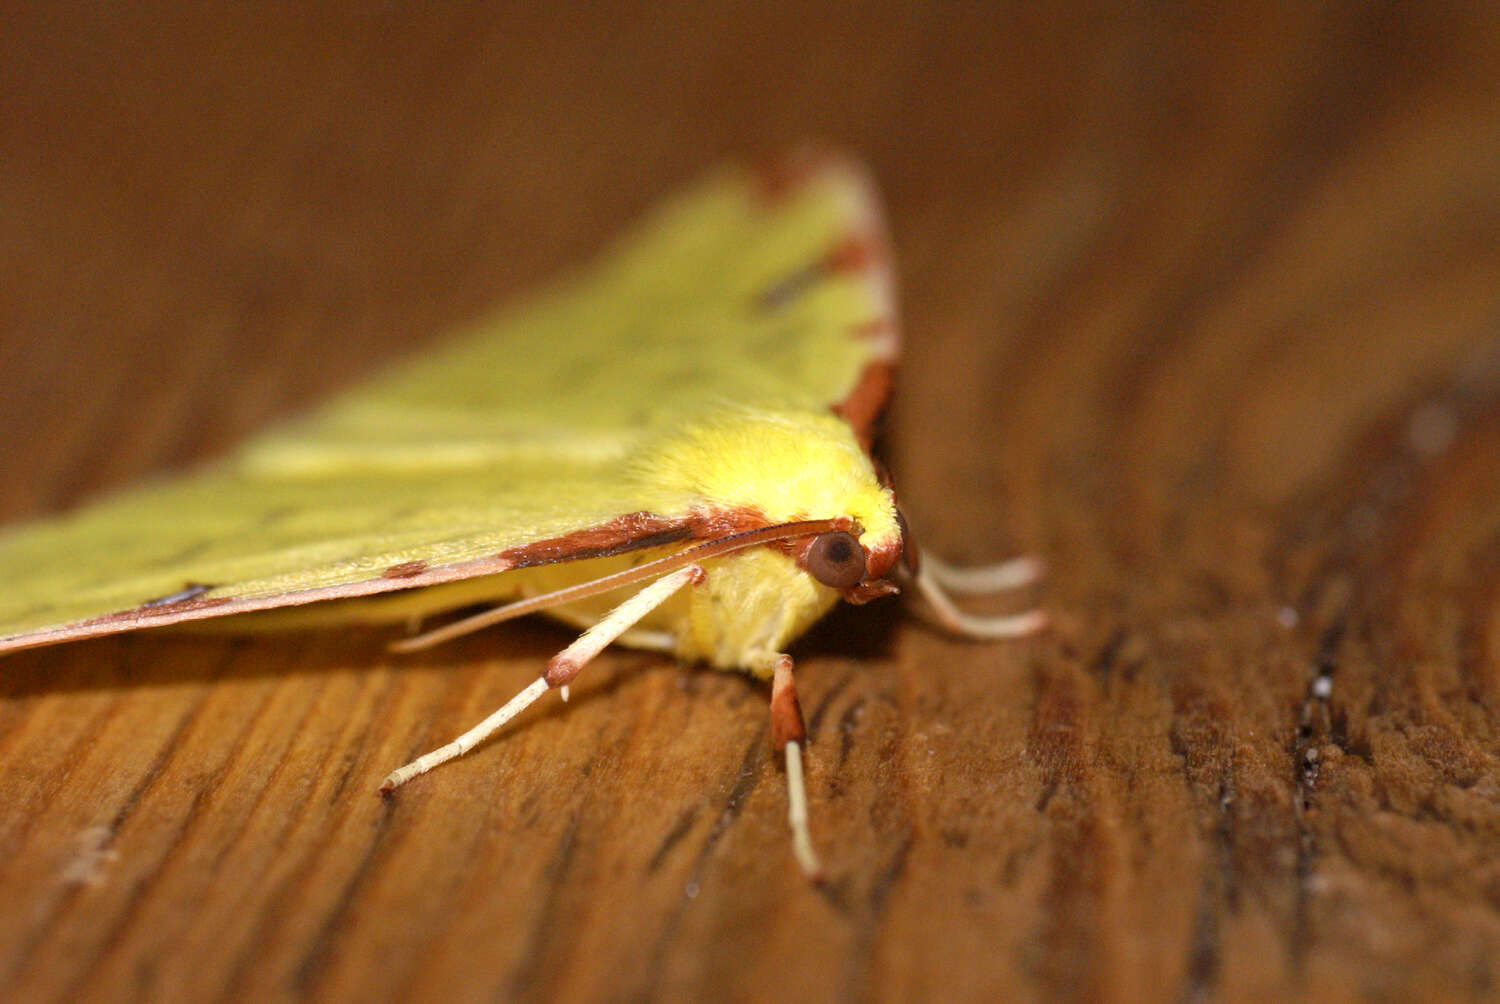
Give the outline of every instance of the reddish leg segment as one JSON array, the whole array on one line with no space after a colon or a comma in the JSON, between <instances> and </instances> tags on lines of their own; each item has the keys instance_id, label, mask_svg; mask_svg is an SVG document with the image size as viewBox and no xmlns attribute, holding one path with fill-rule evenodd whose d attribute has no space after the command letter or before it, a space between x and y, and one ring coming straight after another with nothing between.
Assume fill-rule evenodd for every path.
<instances>
[{"instance_id":1,"label":"reddish leg segment","mask_svg":"<svg viewBox=\"0 0 1500 1004\"><path fill-rule=\"evenodd\" d=\"M807 876L815 881L821 880L821 866L811 844L802 759L802 746L806 738L806 730L794 683L792 658L784 654L777 657L773 674L770 708L772 741L774 745L784 750L788 789L788 819L791 829L794 855Z\"/></svg>"}]
</instances>

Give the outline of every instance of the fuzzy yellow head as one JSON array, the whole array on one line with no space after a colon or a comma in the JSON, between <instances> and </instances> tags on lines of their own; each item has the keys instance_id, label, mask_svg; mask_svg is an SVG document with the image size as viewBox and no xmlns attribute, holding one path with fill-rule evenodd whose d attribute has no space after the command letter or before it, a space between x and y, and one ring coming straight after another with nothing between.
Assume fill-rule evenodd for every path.
<instances>
[{"instance_id":1,"label":"fuzzy yellow head","mask_svg":"<svg viewBox=\"0 0 1500 1004\"><path fill-rule=\"evenodd\" d=\"M648 446L639 454L633 471L640 484L674 497L695 496L704 519L722 521L726 527L842 518L848 521L860 553L848 555L841 540L803 541L789 552L771 547L752 548L713 561L705 588L697 591L677 635L679 654L762 674L769 673L775 655L844 597L858 601L887 590L870 587L890 570L902 551L902 528L891 491L881 484L873 466L846 423L831 414L800 410L754 410L735 408L713 413ZM856 576L846 581L824 570L849 558Z\"/></svg>"}]
</instances>

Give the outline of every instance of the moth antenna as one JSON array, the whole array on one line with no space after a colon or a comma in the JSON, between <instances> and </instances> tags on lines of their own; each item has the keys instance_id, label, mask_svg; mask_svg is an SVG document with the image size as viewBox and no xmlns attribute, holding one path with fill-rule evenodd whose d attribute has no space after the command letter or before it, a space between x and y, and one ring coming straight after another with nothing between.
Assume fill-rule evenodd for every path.
<instances>
[{"instance_id":1,"label":"moth antenna","mask_svg":"<svg viewBox=\"0 0 1500 1004\"><path fill-rule=\"evenodd\" d=\"M1035 609L1018 614L983 617L968 614L958 608L943 589L930 569L932 562L924 555L924 562L911 580L939 626L959 636L975 640L991 640L1024 637L1047 628L1049 619L1043 611Z\"/></svg>"},{"instance_id":2,"label":"moth antenna","mask_svg":"<svg viewBox=\"0 0 1500 1004\"><path fill-rule=\"evenodd\" d=\"M419 651L498 623L602 593L710 558L772 541L818 534L845 527L845 521L829 519L792 522L759 528L707 541L641 565L549 593L527 598L468 617L416 636L391 643L388 647L391 652L406 653Z\"/></svg>"},{"instance_id":3,"label":"moth antenna","mask_svg":"<svg viewBox=\"0 0 1500 1004\"><path fill-rule=\"evenodd\" d=\"M822 881L821 865L811 842L802 755L802 745L807 736L792 674L793 662L789 656L783 654L775 657L770 709L772 742L784 749L788 793L788 820L791 831L794 856L809 879L815 882Z\"/></svg>"},{"instance_id":4,"label":"moth antenna","mask_svg":"<svg viewBox=\"0 0 1500 1004\"><path fill-rule=\"evenodd\" d=\"M1045 572L1045 563L1036 555L1023 555L993 564L964 567L952 565L924 551L921 558L921 566L930 572L935 583L952 595L961 596L989 595L1025 587L1037 583Z\"/></svg>"},{"instance_id":5,"label":"moth antenna","mask_svg":"<svg viewBox=\"0 0 1500 1004\"><path fill-rule=\"evenodd\" d=\"M502 727L551 688L559 688L566 694L568 686L586 664L619 636L686 585L702 583L706 575L700 565L692 564L660 578L623 602L549 661L546 672L495 712L448 744L423 755L390 773L379 788L380 794L388 794L409 780L465 753Z\"/></svg>"}]
</instances>

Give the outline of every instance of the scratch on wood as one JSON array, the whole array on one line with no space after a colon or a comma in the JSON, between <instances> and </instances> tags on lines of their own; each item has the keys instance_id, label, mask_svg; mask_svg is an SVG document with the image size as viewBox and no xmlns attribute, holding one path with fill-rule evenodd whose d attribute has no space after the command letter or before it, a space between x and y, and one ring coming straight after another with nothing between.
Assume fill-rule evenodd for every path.
<instances>
[{"instance_id":1,"label":"scratch on wood","mask_svg":"<svg viewBox=\"0 0 1500 1004\"><path fill-rule=\"evenodd\" d=\"M684 914L694 896L689 890L699 888L707 861L715 847L739 815L744 803L758 784L762 773L762 745L768 734L768 729L761 729L750 741L736 771L734 783L724 801L724 806L699 851L684 888L684 895L676 899L651 948L649 964L646 968L649 982L635 994L624 996L654 999L660 996L656 991L656 981L662 975L662 964L669 948L675 939Z\"/></svg>"},{"instance_id":2,"label":"scratch on wood","mask_svg":"<svg viewBox=\"0 0 1500 1004\"><path fill-rule=\"evenodd\" d=\"M855 729L860 715L866 703L865 698L861 696L852 701L839 718L838 728L840 736L840 748L836 766L841 769L845 766L853 747Z\"/></svg>"},{"instance_id":3,"label":"scratch on wood","mask_svg":"<svg viewBox=\"0 0 1500 1004\"><path fill-rule=\"evenodd\" d=\"M267 945L277 931L276 918L284 916L289 909L287 899L306 888L308 876L318 864L317 855L309 855L290 872L267 897L263 918L245 939L244 946L226 966L229 975L224 982L227 987L245 986L250 970L262 963ZM365 855L367 860L381 848L392 814L386 811L378 815ZM257 803L276 787L288 764L288 752L284 750L266 780L265 786L257 797ZM386 713L394 689L388 681L379 695L380 705L371 717L371 721L384 721L389 717ZM314 803L306 799L298 799L296 811L286 825L288 832L301 824ZM301 734L317 710L315 702L309 702L290 734ZM300 974L307 970L309 957L305 956L293 972ZM257 717L266 713L271 704L269 697L257 713ZM347 884L344 891L346 900L350 894Z\"/></svg>"},{"instance_id":4,"label":"scratch on wood","mask_svg":"<svg viewBox=\"0 0 1500 1004\"><path fill-rule=\"evenodd\" d=\"M546 959L548 946L556 936L566 938L571 935L566 925L558 922L558 908L567 875L575 855L580 824L583 813L581 808L573 813L553 853L546 856L547 864L545 891L534 913L537 919L527 940L527 946L521 955L521 962L508 981L512 997L519 997L534 990Z\"/></svg>"},{"instance_id":5,"label":"scratch on wood","mask_svg":"<svg viewBox=\"0 0 1500 1004\"><path fill-rule=\"evenodd\" d=\"M691 829L697 814L697 807L691 807L680 815L677 821L667 833L649 860L646 869L647 873L654 873L660 866L670 851Z\"/></svg>"},{"instance_id":6,"label":"scratch on wood","mask_svg":"<svg viewBox=\"0 0 1500 1004\"><path fill-rule=\"evenodd\" d=\"M183 737L197 720L209 698L204 693L183 716L161 747L108 825L110 833L117 833L159 778L165 765L175 755ZM113 938L93 961L96 965L110 947L129 929L134 918L145 905L141 897L134 897L116 919ZM52 924L81 888L77 885L70 885L66 894L55 903L47 924L34 928L39 934ZM167 867L172 855L163 852L147 875L138 879L143 887L150 887ZM78 989L87 981L93 966L80 966L64 995L68 999L78 999ZM182 831L180 826L174 836L174 842L181 839ZM23 958L31 953L29 949L16 957ZM113 714L117 705L112 705L108 714Z\"/></svg>"},{"instance_id":7,"label":"scratch on wood","mask_svg":"<svg viewBox=\"0 0 1500 1004\"><path fill-rule=\"evenodd\" d=\"M1236 910L1238 898L1234 867L1234 770L1231 762L1225 766L1218 797L1218 820L1211 847L1212 861L1201 877L1186 967L1187 983L1181 998L1185 1003L1212 1000L1218 987L1222 966L1221 913Z\"/></svg>"},{"instance_id":8,"label":"scratch on wood","mask_svg":"<svg viewBox=\"0 0 1500 1004\"><path fill-rule=\"evenodd\" d=\"M387 846L384 839L389 830L392 812L381 812L376 815L371 842L361 857L358 865L340 889L339 894L316 933L309 939L308 946L295 970L293 984L301 996L309 995L332 959L335 943L352 911L357 897L371 877L379 874L378 864L383 860Z\"/></svg>"},{"instance_id":9,"label":"scratch on wood","mask_svg":"<svg viewBox=\"0 0 1500 1004\"><path fill-rule=\"evenodd\" d=\"M762 774L761 754L762 735L758 733L747 747L736 777L735 783L725 801L724 808L699 853L699 858L694 874L695 879L701 875L701 869L712 849L737 819L745 801L757 786Z\"/></svg>"},{"instance_id":10,"label":"scratch on wood","mask_svg":"<svg viewBox=\"0 0 1500 1004\"><path fill-rule=\"evenodd\" d=\"M816 734L825 715L836 699L848 686L852 681L855 674L851 671L846 673L830 687L825 692L808 719L807 726L808 743L814 741Z\"/></svg>"},{"instance_id":11,"label":"scratch on wood","mask_svg":"<svg viewBox=\"0 0 1500 1004\"><path fill-rule=\"evenodd\" d=\"M1102 645L1090 665L1090 671L1095 675L1101 678L1108 677L1119 656L1127 637L1128 633L1124 626L1117 626L1110 633Z\"/></svg>"},{"instance_id":12,"label":"scratch on wood","mask_svg":"<svg viewBox=\"0 0 1500 1004\"><path fill-rule=\"evenodd\" d=\"M870 975L873 962L872 949L879 931L884 910L891 893L904 873L915 839L912 831L908 829L901 833L899 842L884 866L873 878L865 900L865 909L860 911L854 933L855 949L848 954L840 999L847 1002L867 1000L870 995ZM842 890L826 887L820 890L831 905L845 915L854 913Z\"/></svg>"}]
</instances>

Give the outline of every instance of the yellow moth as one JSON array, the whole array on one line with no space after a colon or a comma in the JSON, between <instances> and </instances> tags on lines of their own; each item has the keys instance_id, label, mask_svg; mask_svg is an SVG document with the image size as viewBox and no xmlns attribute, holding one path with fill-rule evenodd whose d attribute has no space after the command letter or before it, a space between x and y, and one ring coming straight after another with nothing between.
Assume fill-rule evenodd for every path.
<instances>
[{"instance_id":1,"label":"yellow moth","mask_svg":"<svg viewBox=\"0 0 1500 1004\"><path fill-rule=\"evenodd\" d=\"M200 619L397 620L499 600L504 605L394 645L403 652L538 610L586 630L512 701L457 740L391 773L383 792L465 752L551 688L562 690L603 647L618 642L769 679L773 741L785 754L794 853L809 875L819 873L808 830L801 758L804 733L787 645L842 599L860 604L909 584L943 626L966 636L998 638L1029 634L1044 623L1040 612L981 619L962 614L944 593L996 592L1031 582L1036 564L1026 558L966 571L916 557L893 494L867 453L872 429L890 384L898 343L888 244L871 187L860 169L838 157L809 154L765 171L723 168L659 210L591 267L536 299L479 324L445 348L248 444L210 467L0 534L0 651Z\"/></svg>"}]
</instances>

